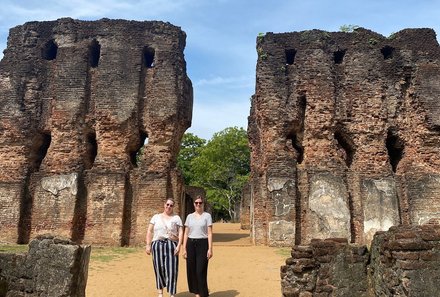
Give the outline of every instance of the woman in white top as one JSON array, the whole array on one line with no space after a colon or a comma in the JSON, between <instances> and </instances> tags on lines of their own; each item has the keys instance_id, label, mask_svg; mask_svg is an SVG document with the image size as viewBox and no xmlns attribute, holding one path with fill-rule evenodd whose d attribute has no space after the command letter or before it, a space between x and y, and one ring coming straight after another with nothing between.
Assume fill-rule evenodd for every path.
<instances>
[{"instance_id":1,"label":"woman in white top","mask_svg":"<svg viewBox=\"0 0 440 297\"><path fill-rule=\"evenodd\" d=\"M146 237L146 252L148 255L152 254L154 268L156 279L156 286L159 297L163 297L163 289L165 286L172 297L176 295L176 290L178 271L178 254L182 243L183 231L182 219L177 215L173 214L174 201L168 198L164 204L164 210L161 214L156 214L151 218Z\"/></svg>"},{"instance_id":2,"label":"woman in white top","mask_svg":"<svg viewBox=\"0 0 440 297\"><path fill-rule=\"evenodd\" d=\"M209 296L209 292L207 282L207 272L209 259L213 256L212 245L212 218L210 214L204 211L203 203L204 203L202 196L197 196L194 202L195 212L188 215L185 222L185 227L183 247L184 247L183 254L187 261L187 279L189 290L192 293L197 297L205 297Z\"/></svg>"}]
</instances>

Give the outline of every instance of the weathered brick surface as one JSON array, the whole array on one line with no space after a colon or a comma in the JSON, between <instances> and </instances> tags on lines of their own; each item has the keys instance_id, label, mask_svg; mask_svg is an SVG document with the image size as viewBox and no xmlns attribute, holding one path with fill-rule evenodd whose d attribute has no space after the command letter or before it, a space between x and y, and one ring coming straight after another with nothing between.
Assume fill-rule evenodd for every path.
<instances>
[{"instance_id":1,"label":"weathered brick surface","mask_svg":"<svg viewBox=\"0 0 440 297\"><path fill-rule=\"evenodd\" d=\"M29 245L29 250L27 254L16 254L0 253L0 296L24 296L28 297L47 296L55 296L84 297L87 280L88 267L90 255L91 246L81 246L77 245L65 238L48 235L41 235L32 240Z\"/></svg>"},{"instance_id":2,"label":"weathered brick surface","mask_svg":"<svg viewBox=\"0 0 440 297\"><path fill-rule=\"evenodd\" d=\"M440 230L439 225L424 225L422 226L405 226L393 227L387 232L383 232L375 236L371 246L370 283L373 296L438 296L438 285L440 281L440 238L434 239L424 239L422 235L428 233L437 234ZM403 240L408 242L402 245ZM401 239L403 233L405 239Z\"/></svg>"},{"instance_id":3,"label":"weathered brick surface","mask_svg":"<svg viewBox=\"0 0 440 297\"><path fill-rule=\"evenodd\" d=\"M331 240L313 240L309 246L294 246L292 249L292 258L286 259L286 265L281 267L281 276L282 296L366 296L368 290L366 265L369 259L369 253L365 247L348 245L347 241L335 240ZM298 254L298 250L303 251Z\"/></svg>"},{"instance_id":4,"label":"weathered brick surface","mask_svg":"<svg viewBox=\"0 0 440 297\"><path fill-rule=\"evenodd\" d=\"M388 38L360 27L352 33L338 32L333 33L317 30L277 34L269 33L257 39L258 60L256 78L256 92L252 99L248 130L251 149L251 182L253 205L252 237L256 244L283 245L289 246L295 243L309 243L312 238L343 237L358 243L369 243L375 232L400 224L423 224L440 216L440 50L434 31L430 29L405 29ZM271 227L282 223L286 236L279 236L279 230Z\"/></svg>"},{"instance_id":5,"label":"weathered brick surface","mask_svg":"<svg viewBox=\"0 0 440 297\"><path fill-rule=\"evenodd\" d=\"M380 296L437 296L440 279L440 238L423 239L423 234L438 234L440 226L436 225L424 225L422 226L406 226L392 227L388 232L379 232L375 235L369 252L366 246L362 246L341 241L329 240L313 240L308 246L293 246L292 251L292 257L285 260L287 264L281 267L281 276L282 296L342 296L363 296L367 297Z\"/></svg>"},{"instance_id":6,"label":"weathered brick surface","mask_svg":"<svg viewBox=\"0 0 440 297\"><path fill-rule=\"evenodd\" d=\"M251 187L250 183L246 183L242 190L241 202L240 209L240 219L241 229L248 230L250 230L251 216Z\"/></svg>"},{"instance_id":7,"label":"weathered brick surface","mask_svg":"<svg viewBox=\"0 0 440 297\"><path fill-rule=\"evenodd\" d=\"M143 22L119 20L79 21L66 18L47 22L31 22L11 29L4 57L0 63L0 236L3 241L24 242L36 234L53 231L76 240L94 241L105 244L139 244L144 241L147 222L150 215L161 209L165 198L173 197L179 205L184 201L182 180L176 169L176 157L183 133L191 125L192 103L192 85L186 74L186 64L184 59L185 33L179 28L164 22Z\"/></svg>"}]
</instances>

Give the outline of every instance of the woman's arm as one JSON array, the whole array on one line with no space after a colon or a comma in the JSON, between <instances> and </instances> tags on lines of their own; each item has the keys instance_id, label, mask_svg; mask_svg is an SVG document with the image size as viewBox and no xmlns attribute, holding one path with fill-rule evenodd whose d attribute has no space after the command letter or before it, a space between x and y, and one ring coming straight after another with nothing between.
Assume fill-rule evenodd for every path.
<instances>
[{"instance_id":1,"label":"woman's arm","mask_svg":"<svg viewBox=\"0 0 440 297\"><path fill-rule=\"evenodd\" d=\"M190 227L186 226L183 228L185 228L183 238L183 256L186 260L187 256L186 248L188 237L188 228Z\"/></svg>"},{"instance_id":2,"label":"woman's arm","mask_svg":"<svg viewBox=\"0 0 440 297\"><path fill-rule=\"evenodd\" d=\"M150 223L147 230L146 241L146 252L149 256L151 253L151 244L153 232L153 229L154 225Z\"/></svg>"},{"instance_id":3,"label":"woman's arm","mask_svg":"<svg viewBox=\"0 0 440 297\"><path fill-rule=\"evenodd\" d=\"M174 255L178 255L181 246L183 241L183 235L184 231L183 230L183 226L178 226L178 243L175 250Z\"/></svg>"},{"instance_id":4,"label":"woman's arm","mask_svg":"<svg viewBox=\"0 0 440 297\"><path fill-rule=\"evenodd\" d=\"M211 225L209 226L208 227L208 248L207 257L208 259L212 258L213 254L212 243L212 235L213 237L212 225Z\"/></svg>"}]
</instances>

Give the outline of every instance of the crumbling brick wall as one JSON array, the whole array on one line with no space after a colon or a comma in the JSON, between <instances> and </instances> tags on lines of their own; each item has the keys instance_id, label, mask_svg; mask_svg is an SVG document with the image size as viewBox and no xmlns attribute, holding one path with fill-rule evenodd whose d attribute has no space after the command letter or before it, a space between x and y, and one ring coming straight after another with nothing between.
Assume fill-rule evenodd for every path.
<instances>
[{"instance_id":1,"label":"crumbling brick wall","mask_svg":"<svg viewBox=\"0 0 440 297\"><path fill-rule=\"evenodd\" d=\"M47 22L31 22L11 29L6 50L0 64L0 225L1 240L12 242L25 242L38 233L53 232L78 241L115 245L138 244L144 242L148 219L162 207L164 198L173 197L179 205L183 197L183 183L176 166L176 157L184 131L190 126L192 113L192 85L186 74L186 64L184 59L185 33L179 28L167 23L153 21L145 22L119 20L79 21L66 18Z\"/></svg>"},{"instance_id":2,"label":"crumbling brick wall","mask_svg":"<svg viewBox=\"0 0 440 297\"><path fill-rule=\"evenodd\" d=\"M251 204L251 188L250 183L246 183L243 188L242 191L241 199L240 204L240 221L241 229L245 230L249 230L250 228L251 219L252 215L251 210L252 205Z\"/></svg>"},{"instance_id":3,"label":"crumbling brick wall","mask_svg":"<svg viewBox=\"0 0 440 297\"><path fill-rule=\"evenodd\" d=\"M251 184L253 204L252 238L256 244L282 245L289 246L295 243L308 243L313 238L341 237L357 243L369 243L377 230L387 230L390 226L402 224L421 224L440 215L440 51L435 32L430 29L405 29L394 34L388 38L360 27L351 33L314 30L279 34L268 33L257 38L258 60L256 78L256 92L252 99L248 130L251 149Z\"/></svg>"},{"instance_id":4,"label":"crumbling brick wall","mask_svg":"<svg viewBox=\"0 0 440 297\"><path fill-rule=\"evenodd\" d=\"M366 246L359 246L349 245L347 240L342 238L335 238L323 240L318 239L311 241L310 245L297 245L292 248L291 257L286 260L286 265L281 267L281 275L282 297L294 297L299 296L306 297L317 296L321 297L334 296L347 296L366 297L368 289L367 274L366 266L369 260L369 254Z\"/></svg>"},{"instance_id":5,"label":"crumbling brick wall","mask_svg":"<svg viewBox=\"0 0 440 297\"><path fill-rule=\"evenodd\" d=\"M0 296L25 296L29 297L46 296L59 296L84 297L86 287L89 261L91 248L88 246L79 246L67 239L48 235L41 235L32 240L29 245L29 251L25 254L0 253Z\"/></svg>"},{"instance_id":6,"label":"crumbling brick wall","mask_svg":"<svg viewBox=\"0 0 440 297\"><path fill-rule=\"evenodd\" d=\"M371 262L369 270L371 281L373 296L439 296L440 270L440 225L421 225L423 226L395 227L390 228L389 232L378 232L374 237L371 249Z\"/></svg>"},{"instance_id":7,"label":"crumbling brick wall","mask_svg":"<svg viewBox=\"0 0 440 297\"><path fill-rule=\"evenodd\" d=\"M301 296L305 297L310 296L328 297L333 296L356 296L363 297L386 296L438 296L438 285L440 281L440 225L402 226L392 227L387 231L376 232L369 251L366 246L348 243L346 239L340 239L312 240L309 245L297 245L292 248L291 257L286 260L286 265L281 267L281 276L282 296L287 297Z\"/></svg>"}]
</instances>

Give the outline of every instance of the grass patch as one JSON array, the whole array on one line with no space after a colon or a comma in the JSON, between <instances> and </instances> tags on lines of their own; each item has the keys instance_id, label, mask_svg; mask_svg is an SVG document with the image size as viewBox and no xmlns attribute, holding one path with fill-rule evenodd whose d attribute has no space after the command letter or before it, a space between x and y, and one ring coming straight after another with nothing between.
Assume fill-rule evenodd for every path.
<instances>
[{"instance_id":1,"label":"grass patch","mask_svg":"<svg viewBox=\"0 0 440 297\"><path fill-rule=\"evenodd\" d=\"M4 244L0 245L0 253L27 253L29 248L27 244Z\"/></svg>"},{"instance_id":2,"label":"grass patch","mask_svg":"<svg viewBox=\"0 0 440 297\"><path fill-rule=\"evenodd\" d=\"M129 254L131 254L140 251L140 248L118 247L98 247L92 246L91 255L91 256L90 260L98 262L107 263L114 260L120 259Z\"/></svg>"},{"instance_id":3,"label":"grass patch","mask_svg":"<svg viewBox=\"0 0 440 297\"><path fill-rule=\"evenodd\" d=\"M291 248L287 248L287 247L285 248L280 248L276 250L276 254L280 255L280 256L288 258L289 257L291 257Z\"/></svg>"}]
</instances>

